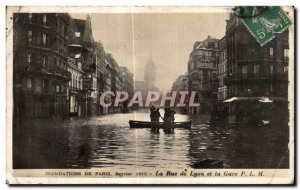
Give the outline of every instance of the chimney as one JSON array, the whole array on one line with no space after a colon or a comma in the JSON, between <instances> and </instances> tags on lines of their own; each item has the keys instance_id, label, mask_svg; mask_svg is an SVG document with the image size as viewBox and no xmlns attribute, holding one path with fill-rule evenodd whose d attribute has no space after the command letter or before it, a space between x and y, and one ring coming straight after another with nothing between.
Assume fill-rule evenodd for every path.
<instances>
[{"instance_id":1,"label":"chimney","mask_svg":"<svg viewBox=\"0 0 300 190\"><path fill-rule=\"evenodd\" d=\"M193 46L193 49L196 49L201 43L202 42L196 41Z\"/></svg>"}]
</instances>

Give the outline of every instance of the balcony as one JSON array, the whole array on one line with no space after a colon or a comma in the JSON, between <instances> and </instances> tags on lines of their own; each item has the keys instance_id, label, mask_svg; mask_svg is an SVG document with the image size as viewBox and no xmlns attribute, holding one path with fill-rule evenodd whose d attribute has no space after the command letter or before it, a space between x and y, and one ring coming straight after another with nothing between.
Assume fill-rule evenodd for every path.
<instances>
[{"instance_id":1,"label":"balcony","mask_svg":"<svg viewBox=\"0 0 300 190\"><path fill-rule=\"evenodd\" d=\"M62 77L66 79L70 79L71 78L71 74L70 72L55 65L56 66L52 66L44 70L47 72L47 71L54 75L59 76L57 77Z\"/></svg>"},{"instance_id":2,"label":"balcony","mask_svg":"<svg viewBox=\"0 0 300 190\"><path fill-rule=\"evenodd\" d=\"M288 75L283 73L281 74L273 73L258 73L256 74L253 73L249 74L233 74L229 76L229 75L224 78L224 81L226 85L230 85L236 83L255 82L269 82L273 81L280 82L288 82Z\"/></svg>"},{"instance_id":3,"label":"balcony","mask_svg":"<svg viewBox=\"0 0 300 190\"><path fill-rule=\"evenodd\" d=\"M45 67L44 67L40 64L34 63L33 62L28 70L28 72L36 74L43 74L51 76L56 77L63 79L68 80L71 78L71 73L68 71L59 67L56 65L49 65Z\"/></svg>"},{"instance_id":4,"label":"balcony","mask_svg":"<svg viewBox=\"0 0 300 190\"><path fill-rule=\"evenodd\" d=\"M83 89L78 87L73 86L69 86L69 90L76 91L81 91Z\"/></svg>"}]
</instances>

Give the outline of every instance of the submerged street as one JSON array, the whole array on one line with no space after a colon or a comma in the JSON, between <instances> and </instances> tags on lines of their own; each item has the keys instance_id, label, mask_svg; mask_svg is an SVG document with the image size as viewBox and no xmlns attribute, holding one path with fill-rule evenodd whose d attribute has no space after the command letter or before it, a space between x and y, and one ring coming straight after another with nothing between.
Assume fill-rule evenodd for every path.
<instances>
[{"instance_id":1,"label":"submerged street","mask_svg":"<svg viewBox=\"0 0 300 190\"><path fill-rule=\"evenodd\" d=\"M16 121L18 126L14 130L14 142L13 149L14 159L13 166L15 169L30 168L88 168L107 167L125 170L128 168L143 168L148 167L163 168L184 169L199 161L206 159L222 160L224 164L224 168L289 168L288 147L288 136L289 131L287 126L251 127L228 127L222 126L213 128L205 124L210 119L209 116L193 116L176 114L176 121L181 121L192 120L193 122L191 130L185 129L175 129L175 134L165 134L161 128L159 135L151 132L149 129L129 129L128 120L136 120L149 121L149 110L140 110L135 112L126 114L120 113L83 119L73 119L63 122L56 122L49 120Z\"/></svg>"}]
</instances>

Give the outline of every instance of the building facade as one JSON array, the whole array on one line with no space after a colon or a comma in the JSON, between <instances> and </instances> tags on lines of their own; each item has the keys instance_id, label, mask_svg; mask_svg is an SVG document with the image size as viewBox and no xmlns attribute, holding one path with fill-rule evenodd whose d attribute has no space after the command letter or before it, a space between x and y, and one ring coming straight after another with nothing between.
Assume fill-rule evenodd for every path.
<instances>
[{"instance_id":1,"label":"building facade","mask_svg":"<svg viewBox=\"0 0 300 190\"><path fill-rule=\"evenodd\" d=\"M85 106L85 102L83 101L84 97L82 82L82 78L84 73L82 69L82 64L83 60L80 53L76 54L69 54L68 63L68 70L71 74L71 79L69 82L69 98L69 116L80 117L84 114L81 113Z\"/></svg>"},{"instance_id":2,"label":"building facade","mask_svg":"<svg viewBox=\"0 0 300 190\"><path fill-rule=\"evenodd\" d=\"M265 97L269 98L273 103L273 105L281 105L281 109L286 111L282 113L288 113L287 108L288 82L288 53L289 49L288 38L288 31L276 35L274 39L264 46L260 46L252 36L243 24L240 19L233 14L231 14L226 27L227 59L227 75L225 79L225 83L228 87L228 99L233 98L236 100L229 103L230 107L229 112L230 117L228 121L232 123L241 121L244 114L257 113L255 106L251 106L251 102L256 103Z\"/></svg>"},{"instance_id":3,"label":"building facade","mask_svg":"<svg viewBox=\"0 0 300 190\"><path fill-rule=\"evenodd\" d=\"M87 16L86 20L78 19L72 19L72 33L75 35L71 35L71 43L69 46L70 51L81 56L83 61L82 64L83 75L82 76L82 93L84 94L82 97L82 101L84 104L82 111L85 116L90 116L97 115L99 108L98 104L98 100L97 81L97 72L96 65L97 61L95 51L95 43L93 37L92 31L91 20L89 16Z\"/></svg>"},{"instance_id":4,"label":"building facade","mask_svg":"<svg viewBox=\"0 0 300 190\"><path fill-rule=\"evenodd\" d=\"M218 70L218 101L222 101L227 99L227 87L225 84L224 80L227 75L226 68L227 70L227 52L226 41L226 37L224 37L220 40L219 45L220 50L219 53Z\"/></svg>"},{"instance_id":5,"label":"building facade","mask_svg":"<svg viewBox=\"0 0 300 190\"><path fill-rule=\"evenodd\" d=\"M133 75L127 68L128 67L120 67L120 76L122 76L123 80L123 86L124 92L125 90L128 94L128 96L129 98L127 99L131 99L134 93ZM126 106L128 102L126 102L125 104Z\"/></svg>"},{"instance_id":6,"label":"building facade","mask_svg":"<svg viewBox=\"0 0 300 190\"><path fill-rule=\"evenodd\" d=\"M96 115L101 115L106 114L106 111L105 111L103 106L100 103L100 98L103 93L105 90L105 75L107 71L106 70L107 61L106 60L106 55L102 44L99 40L98 42L95 42L95 59L96 75L96 79L97 87L96 85L97 96L96 105L97 103Z\"/></svg>"},{"instance_id":7,"label":"building facade","mask_svg":"<svg viewBox=\"0 0 300 190\"><path fill-rule=\"evenodd\" d=\"M103 107L100 102L101 95L106 91L127 91L133 95L133 74L129 72L125 66L121 68L111 54L106 53L101 42L94 40L92 30L91 20L89 16L84 19L73 19L68 14L46 13L45 14L25 13L14 15L14 37L13 41L14 49L13 67L14 87L14 101L17 105L13 113L17 116L21 116L35 118L67 118L71 116L79 117L82 116L94 116L117 112L121 112L121 106L117 106ZM114 103L115 96L110 96L109 99Z\"/></svg>"},{"instance_id":8,"label":"building facade","mask_svg":"<svg viewBox=\"0 0 300 190\"><path fill-rule=\"evenodd\" d=\"M185 75L180 75L175 81L172 86L172 91L177 91L176 100L175 104L178 104L181 100L181 96L180 91L188 91L188 74L183 74ZM178 107L177 110L179 112L185 114L188 112L188 107L189 97L187 96L186 95L184 103L187 105L184 107Z\"/></svg>"},{"instance_id":9,"label":"building facade","mask_svg":"<svg viewBox=\"0 0 300 190\"><path fill-rule=\"evenodd\" d=\"M196 91L197 93L196 97L196 101L200 102L200 107L196 108L190 108L189 113L193 114L204 113L210 113L214 104L217 99L218 82L217 73L217 68L219 48L219 40L208 36L204 41L200 42L195 42L193 50L190 54L188 65L188 87L189 91Z\"/></svg>"},{"instance_id":10,"label":"building facade","mask_svg":"<svg viewBox=\"0 0 300 190\"><path fill-rule=\"evenodd\" d=\"M118 85L119 83L119 67L117 63L110 53L106 53L108 54L106 56L109 64L108 68L110 77L110 89L115 95L119 87ZM109 107L109 113L114 113L119 111L119 107L117 107L113 106L113 105L115 101L115 96L110 96L110 101L112 102L112 106Z\"/></svg>"},{"instance_id":11,"label":"building facade","mask_svg":"<svg viewBox=\"0 0 300 190\"><path fill-rule=\"evenodd\" d=\"M70 17L68 14L46 13L19 13L14 15L14 20L13 59L14 101L16 106L14 112L16 116L36 118L63 118L68 117L68 85L71 75L67 70L68 66L67 62L68 58L68 33L70 21Z\"/></svg>"}]
</instances>

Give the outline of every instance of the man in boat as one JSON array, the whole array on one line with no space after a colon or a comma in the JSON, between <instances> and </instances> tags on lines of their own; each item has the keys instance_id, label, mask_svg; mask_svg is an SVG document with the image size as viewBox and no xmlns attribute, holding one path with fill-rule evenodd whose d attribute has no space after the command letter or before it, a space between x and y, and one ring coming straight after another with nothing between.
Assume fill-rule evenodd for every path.
<instances>
[{"instance_id":1,"label":"man in boat","mask_svg":"<svg viewBox=\"0 0 300 190\"><path fill-rule=\"evenodd\" d=\"M165 123L166 131L174 132L174 126L175 116L174 116L176 112L172 110L169 108L165 108L164 119L163 119Z\"/></svg>"},{"instance_id":2,"label":"man in boat","mask_svg":"<svg viewBox=\"0 0 300 190\"><path fill-rule=\"evenodd\" d=\"M159 127L160 129L159 124L159 120L161 117L159 110L159 108L156 108L154 112L153 113L153 124L154 122L153 128L155 132L159 132Z\"/></svg>"},{"instance_id":3,"label":"man in boat","mask_svg":"<svg viewBox=\"0 0 300 190\"><path fill-rule=\"evenodd\" d=\"M174 128L175 116L176 112L175 111L170 109L169 111L170 113L171 129L172 133L174 132Z\"/></svg>"},{"instance_id":4,"label":"man in boat","mask_svg":"<svg viewBox=\"0 0 300 190\"><path fill-rule=\"evenodd\" d=\"M151 122L154 122L155 114L156 107L155 109L154 105L153 104L150 108L150 118Z\"/></svg>"},{"instance_id":5,"label":"man in boat","mask_svg":"<svg viewBox=\"0 0 300 190\"><path fill-rule=\"evenodd\" d=\"M175 111L170 109L169 111L170 113L169 112L170 116L170 120L173 124L175 120L175 116L176 112Z\"/></svg>"}]
</instances>

